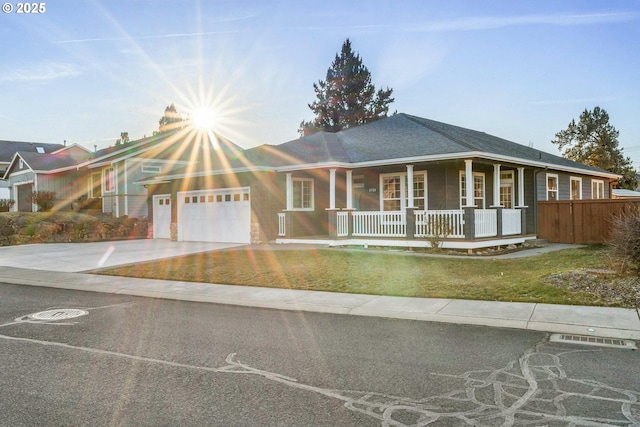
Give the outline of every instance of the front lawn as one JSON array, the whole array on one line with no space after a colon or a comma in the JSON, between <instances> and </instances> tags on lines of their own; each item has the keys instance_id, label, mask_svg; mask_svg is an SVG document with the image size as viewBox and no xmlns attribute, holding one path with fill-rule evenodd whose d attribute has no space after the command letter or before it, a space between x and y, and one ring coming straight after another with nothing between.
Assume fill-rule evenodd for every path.
<instances>
[{"instance_id":1,"label":"front lawn","mask_svg":"<svg viewBox=\"0 0 640 427\"><path fill-rule=\"evenodd\" d=\"M625 302L593 293L588 290L544 281L548 277L581 269L603 268L606 264L606 255L602 247L595 246L586 248L564 250L525 258L506 260L467 258L450 258L430 257L419 253L344 249L290 250L279 248L238 249L212 252L104 270L99 273L104 274L171 280L340 292L400 296L530 302L565 304L626 306Z\"/></svg>"}]
</instances>

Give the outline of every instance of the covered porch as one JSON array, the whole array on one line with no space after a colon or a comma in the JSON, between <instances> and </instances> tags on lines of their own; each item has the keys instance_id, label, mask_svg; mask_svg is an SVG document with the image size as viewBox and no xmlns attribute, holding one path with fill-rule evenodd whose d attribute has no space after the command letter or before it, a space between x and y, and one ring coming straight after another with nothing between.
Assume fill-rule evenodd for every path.
<instances>
[{"instance_id":1,"label":"covered porch","mask_svg":"<svg viewBox=\"0 0 640 427\"><path fill-rule=\"evenodd\" d=\"M459 200L457 209L429 209L430 205L442 205L443 201L427 200L428 186L438 186L438 180L425 164L418 173L414 173L414 164L405 165L406 172L402 171L402 181L386 179L399 174L378 173L379 185L367 189L379 199L379 210L361 210L354 206L354 174L352 170L344 170L342 180L337 179L338 168L328 169L327 186L328 205L321 214L317 209L297 210L296 205L304 195L294 188L294 174L286 173L286 196L287 208L278 213L278 235L275 243L325 243L331 245L339 245L414 247L437 247L453 249L474 249L523 243L537 236L527 233L525 194L525 168L509 166L512 178L509 189L501 181L501 164L492 164L488 174L492 177L492 185L488 192L484 189L484 173L480 180L472 159L464 159L464 168L460 173L460 186L450 185L449 192L456 192L455 199ZM296 225L306 221L315 221L321 219L327 223L322 232L311 235L302 233ZM484 207L487 192L491 195L491 206ZM343 203L340 208L337 204L337 194ZM436 183L427 183L427 171L430 179ZM307 194L310 199L318 194Z\"/></svg>"}]
</instances>

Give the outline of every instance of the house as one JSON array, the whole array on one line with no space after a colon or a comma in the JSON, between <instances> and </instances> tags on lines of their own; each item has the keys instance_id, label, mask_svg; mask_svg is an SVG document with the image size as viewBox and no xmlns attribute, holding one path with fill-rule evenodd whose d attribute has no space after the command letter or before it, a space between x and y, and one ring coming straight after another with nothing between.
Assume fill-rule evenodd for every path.
<instances>
[{"instance_id":1,"label":"house","mask_svg":"<svg viewBox=\"0 0 640 427\"><path fill-rule=\"evenodd\" d=\"M54 152L36 153L19 151L15 153L2 178L7 182L11 198L17 202L12 209L16 211L32 211L36 209L31 202L31 191L54 191L57 195L54 209L61 210L84 208L94 209L117 216L146 217L149 210L147 203L147 192L144 187L133 183L157 174L188 170L195 167L199 162L208 157L202 150L210 145L210 141L205 141L200 137L195 137L187 130L181 129L91 152L78 145L63 147Z\"/></svg>"},{"instance_id":2,"label":"house","mask_svg":"<svg viewBox=\"0 0 640 427\"><path fill-rule=\"evenodd\" d=\"M176 173L162 174L137 182L147 187L151 200L149 216L153 223L153 237L180 240L239 242L273 241L277 243L314 242L341 245L363 244L412 247L429 246L428 237L442 238L444 247L468 249L520 243L537 236L537 202L541 200L610 198L612 185L620 176L481 132L405 114L398 114L375 122L335 133L320 132L275 146L264 145L230 155L222 150L214 150L209 167Z\"/></svg>"},{"instance_id":3,"label":"house","mask_svg":"<svg viewBox=\"0 0 640 427\"><path fill-rule=\"evenodd\" d=\"M12 141L0 140L0 178L3 176L13 157L16 152L43 153L51 153L64 147L64 144L37 143L33 142ZM0 179L0 199L9 199L10 197L9 187L7 182Z\"/></svg>"}]
</instances>

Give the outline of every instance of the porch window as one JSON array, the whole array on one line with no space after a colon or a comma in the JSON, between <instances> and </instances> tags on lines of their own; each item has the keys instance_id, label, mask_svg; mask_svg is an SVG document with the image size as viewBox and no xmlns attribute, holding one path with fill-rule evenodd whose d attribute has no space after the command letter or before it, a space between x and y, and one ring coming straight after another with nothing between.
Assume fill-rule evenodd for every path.
<instances>
[{"instance_id":1,"label":"porch window","mask_svg":"<svg viewBox=\"0 0 640 427\"><path fill-rule=\"evenodd\" d=\"M604 199L604 181L600 180L592 180L592 198L595 199Z\"/></svg>"},{"instance_id":2,"label":"porch window","mask_svg":"<svg viewBox=\"0 0 640 427\"><path fill-rule=\"evenodd\" d=\"M314 183L313 179L303 178L292 178L293 190L293 209L300 210L314 210Z\"/></svg>"},{"instance_id":3,"label":"porch window","mask_svg":"<svg viewBox=\"0 0 640 427\"><path fill-rule=\"evenodd\" d=\"M485 207L485 173L475 172L473 173L474 191L474 204L477 208L484 209ZM466 196L466 173L461 171L460 174L460 192L461 196L460 201L460 206L465 206Z\"/></svg>"},{"instance_id":4,"label":"porch window","mask_svg":"<svg viewBox=\"0 0 640 427\"><path fill-rule=\"evenodd\" d=\"M507 209L511 209L513 206L514 180L514 175L513 171L505 171L500 173L500 205Z\"/></svg>"},{"instance_id":5,"label":"porch window","mask_svg":"<svg viewBox=\"0 0 640 427\"><path fill-rule=\"evenodd\" d=\"M571 200L578 200L582 199L582 179L578 177L572 177L570 178L571 188Z\"/></svg>"},{"instance_id":6,"label":"porch window","mask_svg":"<svg viewBox=\"0 0 640 427\"><path fill-rule=\"evenodd\" d=\"M111 167L104 170L104 184L103 188L105 193L111 193L115 191L115 175L113 167Z\"/></svg>"},{"instance_id":7,"label":"porch window","mask_svg":"<svg viewBox=\"0 0 640 427\"><path fill-rule=\"evenodd\" d=\"M408 201L408 185L406 172L396 174L385 174L381 175L381 205L383 211L403 211L407 207ZM413 175L413 187L414 207L418 210L424 210L426 205L427 195L427 175L426 171L416 171Z\"/></svg>"},{"instance_id":8,"label":"porch window","mask_svg":"<svg viewBox=\"0 0 640 427\"><path fill-rule=\"evenodd\" d=\"M548 174L546 175L547 181L547 200L558 200L558 175L554 174Z\"/></svg>"},{"instance_id":9,"label":"porch window","mask_svg":"<svg viewBox=\"0 0 640 427\"><path fill-rule=\"evenodd\" d=\"M91 176L91 188L90 197L93 198L98 198L102 197L102 175L101 171L96 173L92 173Z\"/></svg>"}]
</instances>

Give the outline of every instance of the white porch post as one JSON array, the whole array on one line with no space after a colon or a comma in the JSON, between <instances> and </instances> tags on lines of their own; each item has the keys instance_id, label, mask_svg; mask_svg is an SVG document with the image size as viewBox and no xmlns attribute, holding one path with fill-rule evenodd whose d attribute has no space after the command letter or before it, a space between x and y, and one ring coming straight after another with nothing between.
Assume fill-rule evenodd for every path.
<instances>
[{"instance_id":1,"label":"white porch post","mask_svg":"<svg viewBox=\"0 0 640 427\"><path fill-rule=\"evenodd\" d=\"M413 170L414 166L412 165L406 165L407 169L407 196L408 198L407 203L407 207L410 208L414 208L414 201L413 174Z\"/></svg>"},{"instance_id":2,"label":"white porch post","mask_svg":"<svg viewBox=\"0 0 640 427\"><path fill-rule=\"evenodd\" d=\"M470 158L465 161L465 187L466 195L465 206L472 207L474 206L474 182L472 168L473 161Z\"/></svg>"},{"instance_id":3,"label":"white porch post","mask_svg":"<svg viewBox=\"0 0 640 427\"><path fill-rule=\"evenodd\" d=\"M293 188L292 173L286 173L286 210L292 210L293 208Z\"/></svg>"},{"instance_id":4,"label":"white porch post","mask_svg":"<svg viewBox=\"0 0 640 427\"><path fill-rule=\"evenodd\" d=\"M352 170L346 170L346 209L353 209L353 197L352 193L353 187Z\"/></svg>"},{"instance_id":5,"label":"white porch post","mask_svg":"<svg viewBox=\"0 0 640 427\"><path fill-rule=\"evenodd\" d=\"M500 174L501 164L494 164L493 189L493 206L491 207L496 207L500 206Z\"/></svg>"},{"instance_id":6,"label":"white porch post","mask_svg":"<svg viewBox=\"0 0 640 427\"><path fill-rule=\"evenodd\" d=\"M518 207L525 207L524 194L524 167L518 167Z\"/></svg>"},{"instance_id":7,"label":"white porch post","mask_svg":"<svg viewBox=\"0 0 640 427\"><path fill-rule=\"evenodd\" d=\"M336 169L330 169L330 194L329 209L334 210L336 205L335 206L336 180Z\"/></svg>"}]
</instances>

